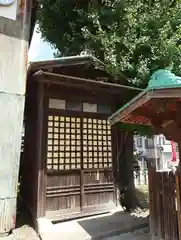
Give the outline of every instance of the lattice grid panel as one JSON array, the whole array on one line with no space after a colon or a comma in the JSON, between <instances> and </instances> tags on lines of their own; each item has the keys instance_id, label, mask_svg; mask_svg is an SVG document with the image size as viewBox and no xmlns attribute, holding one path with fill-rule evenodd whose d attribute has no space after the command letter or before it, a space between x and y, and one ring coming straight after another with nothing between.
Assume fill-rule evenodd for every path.
<instances>
[{"instance_id":1,"label":"lattice grid panel","mask_svg":"<svg viewBox=\"0 0 181 240\"><path fill-rule=\"evenodd\" d=\"M60 170L81 169L81 161L84 169L108 168L112 168L112 159L111 136L111 130L110 126L106 120L102 120L98 119L73 117L55 116L48 116L48 126L47 159L47 170ZM80 130L82 125L82 131Z\"/></svg>"},{"instance_id":2,"label":"lattice grid panel","mask_svg":"<svg viewBox=\"0 0 181 240\"><path fill-rule=\"evenodd\" d=\"M91 168L111 168L112 166L112 159L111 140L111 130L110 126L107 122L107 120L94 119L90 118L83 118L83 167L84 169Z\"/></svg>"},{"instance_id":3,"label":"lattice grid panel","mask_svg":"<svg viewBox=\"0 0 181 240\"><path fill-rule=\"evenodd\" d=\"M47 158L47 168L50 170L59 170L80 169L81 167L81 135L80 118L71 117L57 116L49 116L48 119L48 135Z\"/></svg>"}]
</instances>

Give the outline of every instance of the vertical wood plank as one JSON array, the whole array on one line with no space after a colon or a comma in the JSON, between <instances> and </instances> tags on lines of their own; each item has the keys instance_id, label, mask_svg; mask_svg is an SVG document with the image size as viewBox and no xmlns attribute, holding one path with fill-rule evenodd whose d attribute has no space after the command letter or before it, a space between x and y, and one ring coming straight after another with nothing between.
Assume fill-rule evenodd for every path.
<instances>
[{"instance_id":1,"label":"vertical wood plank","mask_svg":"<svg viewBox=\"0 0 181 240\"><path fill-rule=\"evenodd\" d=\"M38 83L37 100L37 105L38 103L37 112L37 128L36 126L37 132L37 145L36 152L37 150L38 173L37 188L38 194L37 192L38 197L37 206L37 217L43 217L45 214L45 194L46 190L45 177L45 169L43 155L43 150L44 152L43 145L43 139L44 133L43 135L44 130L43 126L44 116L44 84L40 82Z\"/></svg>"},{"instance_id":2,"label":"vertical wood plank","mask_svg":"<svg viewBox=\"0 0 181 240\"><path fill-rule=\"evenodd\" d=\"M179 240L181 240L181 199L180 195L181 197L180 192L180 180L178 175L176 173L175 179L176 177L175 181L176 179L176 191L177 207L177 212L178 222L179 236Z\"/></svg>"},{"instance_id":3,"label":"vertical wood plank","mask_svg":"<svg viewBox=\"0 0 181 240\"><path fill-rule=\"evenodd\" d=\"M117 132L119 131L114 125L111 130L112 130L111 134L112 150L112 165L113 173L114 189L114 197L116 205L117 207L119 204L119 198L117 182Z\"/></svg>"},{"instance_id":4,"label":"vertical wood plank","mask_svg":"<svg viewBox=\"0 0 181 240\"><path fill-rule=\"evenodd\" d=\"M179 239L180 240L181 240L181 188L180 190L181 186L181 168L181 143L179 140L178 144L179 156L179 163L178 168L176 172L175 178L176 186L176 191L177 207L177 211L178 223ZM181 118L180 120L181 112L181 104L179 101L176 105L176 121L179 133L181 129Z\"/></svg>"},{"instance_id":5,"label":"vertical wood plank","mask_svg":"<svg viewBox=\"0 0 181 240\"><path fill-rule=\"evenodd\" d=\"M163 213L162 218L162 235L161 236L163 240L165 237L165 231L164 227L165 223L165 213L164 209L165 203L165 195L164 180L164 174L162 174L161 179L162 189L163 187L162 194L162 204L163 202L162 207L162 215Z\"/></svg>"},{"instance_id":6,"label":"vertical wood plank","mask_svg":"<svg viewBox=\"0 0 181 240\"><path fill-rule=\"evenodd\" d=\"M154 223L153 208L153 171L152 167L150 163L148 163L148 179L149 195L149 206L150 218L149 216L150 224L150 233L152 237L154 233Z\"/></svg>"},{"instance_id":7,"label":"vertical wood plank","mask_svg":"<svg viewBox=\"0 0 181 240\"><path fill-rule=\"evenodd\" d=\"M80 177L80 208L82 212L83 210L83 208L85 204L84 195L84 161L83 157L84 159L83 154L83 141L81 141L81 162ZM83 138L83 118L81 115L80 122L80 134L82 140Z\"/></svg>"}]
</instances>

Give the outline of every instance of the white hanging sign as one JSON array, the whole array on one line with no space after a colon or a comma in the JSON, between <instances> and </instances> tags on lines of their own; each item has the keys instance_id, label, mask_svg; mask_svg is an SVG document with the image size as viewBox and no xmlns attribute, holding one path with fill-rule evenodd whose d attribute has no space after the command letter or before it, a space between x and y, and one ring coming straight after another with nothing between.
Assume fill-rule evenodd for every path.
<instances>
[{"instance_id":1,"label":"white hanging sign","mask_svg":"<svg viewBox=\"0 0 181 240\"><path fill-rule=\"evenodd\" d=\"M16 20L17 10L17 0L0 0L0 17L2 17L7 18L12 20Z\"/></svg>"}]
</instances>

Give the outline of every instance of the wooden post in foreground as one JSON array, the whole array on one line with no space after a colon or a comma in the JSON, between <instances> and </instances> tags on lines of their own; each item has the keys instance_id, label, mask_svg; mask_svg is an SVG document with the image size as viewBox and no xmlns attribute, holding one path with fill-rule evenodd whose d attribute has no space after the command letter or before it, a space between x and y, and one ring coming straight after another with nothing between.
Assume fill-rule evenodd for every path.
<instances>
[{"instance_id":1,"label":"wooden post in foreground","mask_svg":"<svg viewBox=\"0 0 181 240\"><path fill-rule=\"evenodd\" d=\"M6 18L0 17L0 124L1 128L0 139L0 235L4 235L15 227L16 217L16 209L17 195L18 179L20 156L21 139L23 122L26 82L26 77L27 67L30 24L31 12L31 0L19 0L16 21L11 20Z\"/></svg>"},{"instance_id":2,"label":"wooden post in foreground","mask_svg":"<svg viewBox=\"0 0 181 240\"><path fill-rule=\"evenodd\" d=\"M181 240L181 185L180 178L181 174L180 176L181 170L181 144L179 141L178 145L179 153L179 163L178 168L176 172L175 178L176 186L176 196L177 210L178 226L179 236L179 240Z\"/></svg>"},{"instance_id":3,"label":"wooden post in foreground","mask_svg":"<svg viewBox=\"0 0 181 240\"><path fill-rule=\"evenodd\" d=\"M178 223L179 239L180 240L181 240L181 211L180 200L181 202L180 195L180 180L178 175L176 173L175 179L176 177L176 195L177 207Z\"/></svg>"},{"instance_id":4,"label":"wooden post in foreground","mask_svg":"<svg viewBox=\"0 0 181 240\"><path fill-rule=\"evenodd\" d=\"M181 240L181 181L180 177L181 175L181 141L180 141L176 143L178 143L179 157L179 164L176 173L175 177L176 189L176 195L177 209L178 225L179 236L179 240ZM177 103L176 108L177 115L176 116L176 121L178 128L179 133L181 130L181 118L180 120L181 112L181 104L179 103Z\"/></svg>"}]
</instances>

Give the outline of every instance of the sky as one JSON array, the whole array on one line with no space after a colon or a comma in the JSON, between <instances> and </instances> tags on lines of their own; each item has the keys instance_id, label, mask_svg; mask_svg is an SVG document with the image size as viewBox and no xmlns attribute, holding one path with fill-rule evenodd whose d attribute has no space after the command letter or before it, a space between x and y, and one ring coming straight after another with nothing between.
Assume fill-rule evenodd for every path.
<instances>
[{"instance_id":1,"label":"sky","mask_svg":"<svg viewBox=\"0 0 181 240\"><path fill-rule=\"evenodd\" d=\"M40 33L37 33L37 29L38 27L36 24L33 36L30 47L28 55L28 58L29 62L36 61L52 59L54 58L53 53L54 52L51 46L47 42L43 41L43 40Z\"/></svg>"}]
</instances>

